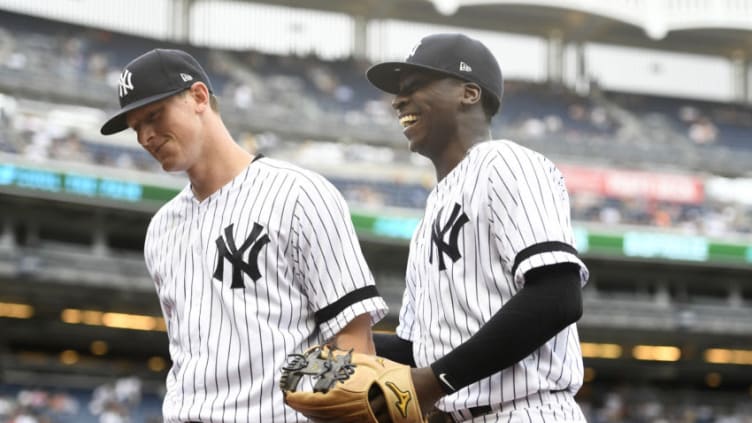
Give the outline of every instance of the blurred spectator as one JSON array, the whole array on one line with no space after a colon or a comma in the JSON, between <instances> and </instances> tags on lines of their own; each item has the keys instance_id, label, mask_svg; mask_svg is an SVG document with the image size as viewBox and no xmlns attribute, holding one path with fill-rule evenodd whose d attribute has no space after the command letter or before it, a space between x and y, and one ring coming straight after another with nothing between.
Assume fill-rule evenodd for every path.
<instances>
[{"instance_id":1,"label":"blurred spectator","mask_svg":"<svg viewBox=\"0 0 752 423\"><path fill-rule=\"evenodd\" d=\"M710 144L717 141L718 133L717 127L706 117L702 117L691 123L688 132L689 138L697 144Z\"/></svg>"},{"instance_id":2,"label":"blurred spectator","mask_svg":"<svg viewBox=\"0 0 752 423\"><path fill-rule=\"evenodd\" d=\"M59 139L56 139L51 152L52 157L57 159L69 161L88 162L92 161L91 155L82 144L78 134L76 132L72 131L63 138Z\"/></svg>"},{"instance_id":3,"label":"blurred spectator","mask_svg":"<svg viewBox=\"0 0 752 423\"><path fill-rule=\"evenodd\" d=\"M249 109L254 103L254 99L253 94L251 87L246 84L240 84L235 89L233 95L234 104L238 109L245 110Z\"/></svg>"}]
</instances>

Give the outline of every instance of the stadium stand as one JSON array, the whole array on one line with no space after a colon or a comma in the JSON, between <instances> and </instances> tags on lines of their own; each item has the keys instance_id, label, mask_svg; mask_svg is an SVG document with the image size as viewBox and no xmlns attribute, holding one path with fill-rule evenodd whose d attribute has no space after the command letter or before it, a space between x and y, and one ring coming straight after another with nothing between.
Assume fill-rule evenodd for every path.
<instances>
[{"instance_id":1,"label":"stadium stand","mask_svg":"<svg viewBox=\"0 0 752 423\"><path fill-rule=\"evenodd\" d=\"M105 139L98 134L99 123L113 107L113 88L122 66L132 57L157 45L185 48L206 63L233 131L244 147L320 170L341 190L354 210L404 212L411 216L421 209L434 179L425 163L406 152L388 100L368 85L362 75L368 64L358 59L327 61L314 57L279 56L255 51L212 50L130 36L0 11L0 163L35 165L144 180L161 180L161 169L130 137ZM559 162L570 184L573 218L577 224L603 233L648 230L665 234L700 235L717 240L748 242L752 236L752 202L712 187L752 176L751 106L604 91L595 86L587 96L553 84L507 80L502 114L494 122L494 132L549 154ZM742 365L719 371L731 387L715 390L687 382L710 368L697 351L718 341L739 349L750 334L752 290L748 285L749 264L707 264L681 260L676 267L634 257L615 259L596 255L587 257L594 274L585 296L584 338L614 342L613 335L627 348L640 339L689 345L688 377L674 367L641 369L626 357L611 365L593 357L589 363L602 374L583 388L578 398L591 422L744 422L750 419L749 373ZM13 343L0 342L0 357L22 357L28 349L38 349L53 358L66 335L77 350L85 351L92 336L108 337L117 353L136 363L164 351L163 332L144 334L130 330L114 335L99 327L56 322L63 309L120 310L158 317L160 312L142 263L143 232L152 210L83 200L75 205L53 196L33 199L13 193L0 195L2 214L0 241L0 302L29 300L39 313L28 321L0 322L0 329ZM112 386L65 387L38 380L21 383L26 374L64 373L66 366L47 362L44 366L5 358L0 369L0 421L17 422L159 422L159 385L164 374L139 367L137 372L145 387L136 400L112 399ZM399 307L405 241L364 239L364 250L394 313ZM84 373L106 379L106 365L79 368ZM41 337L27 334L42 326ZM28 373L7 372L17 366Z\"/></svg>"},{"instance_id":2,"label":"stadium stand","mask_svg":"<svg viewBox=\"0 0 752 423\"><path fill-rule=\"evenodd\" d=\"M514 107L505 107L495 123L496 133L513 137L545 151L575 157L588 153L610 163L676 166L678 150L682 157L680 167L737 174L749 169L733 156L747 159L750 148L744 137L744 117L751 113L748 106L716 104L699 101L670 99L658 97L593 92L589 97L576 94L565 88L545 84L508 81L504 101ZM265 126L289 137L291 130L283 119L292 114L309 130L328 139L340 139L342 127L351 128L359 138L390 145L398 135L387 101L364 81L363 72L367 64L353 59L327 63L314 57L278 56L256 52L221 51L181 46L207 63L217 92L223 97L230 115L245 114L259 119L249 127L237 126L236 131L258 129L258 121L266 120ZM155 41L13 15L6 12L0 18L5 47L0 62L5 71L1 81L10 93L37 90L37 99L52 95L69 102L111 107L112 103L107 87L115 84L120 69L129 58L157 45ZM325 129L317 120L339 124L336 131ZM723 165L707 160L708 154L718 156ZM629 127L636 121L641 131Z\"/></svg>"},{"instance_id":3,"label":"stadium stand","mask_svg":"<svg viewBox=\"0 0 752 423\"><path fill-rule=\"evenodd\" d=\"M744 117L752 114L748 107L696 101L612 93L582 96L560 87L511 80L506 84L505 105L495 124L495 132L536 148L576 160L587 155L602 155L602 162L635 166L670 165L686 171L692 156L706 164L717 162L734 176L740 175L728 167L730 158L744 157L750 151ZM261 148L265 154L305 162L308 157L336 159L342 164L358 161L352 153L357 147L323 139L302 143L304 134L289 134L287 116L318 121L321 116L343 116L347 126L358 128L364 121L378 124L383 135L396 127L386 100L367 86L362 74L367 64L353 60L328 63L314 57L277 56L255 52L224 52L235 60L221 60L207 50L182 46L209 63L215 87L232 113L257 114L261 109L280 123L254 137L255 127L234 127L235 132L246 134L250 148ZM1 63L4 68L22 72L27 80L19 86L37 86L37 81L72 80L100 94L97 103L111 105L110 89L126 59L156 45L156 42L4 13L0 18L7 50ZM31 101L20 93L6 100L17 105L2 108L8 129L0 142L0 151L19 154L35 161L52 159L159 172L156 163L134 143L113 145L95 132L103 115L100 109L38 101L38 96ZM605 223L667 226L715 236L729 232L750 233L749 211L748 207L709 200L690 206L669 203L643 204L635 212L635 200L603 196L583 198L575 193L575 203L588 205L574 208L575 219ZM332 178L350 200L372 206L420 208L427 193L426 184L384 182L353 179ZM382 156L386 167L390 162L411 163L406 151L382 142L372 148L385 150L381 155L368 154L368 162ZM638 134L623 129L627 126L609 107L627 112L642 128ZM70 102L84 100L76 92L65 98ZM666 148L666 161L657 153ZM643 155L636 161L632 158L636 151ZM598 103L601 96L608 101L608 105Z\"/></svg>"}]
</instances>

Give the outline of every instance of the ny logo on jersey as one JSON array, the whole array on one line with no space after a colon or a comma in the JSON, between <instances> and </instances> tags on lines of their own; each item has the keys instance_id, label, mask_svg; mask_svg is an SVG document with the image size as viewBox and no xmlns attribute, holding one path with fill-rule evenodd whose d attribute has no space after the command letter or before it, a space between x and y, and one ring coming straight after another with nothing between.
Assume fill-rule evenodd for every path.
<instances>
[{"instance_id":1,"label":"ny logo on jersey","mask_svg":"<svg viewBox=\"0 0 752 423\"><path fill-rule=\"evenodd\" d=\"M242 276L241 271L245 273L252 278L255 283L261 276L258 266L258 257L261 250L270 240L267 234L259 236L264 228L256 222L249 236L238 249L236 245L233 234L233 223L224 229L225 237L220 236L216 239L216 243L218 251L218 258L216 267L213 277L219 281L223 281L224 271L224 263L225 259L229 261L232 266L232 281L231 288L245 288ZM250 247L247 263L243 261L243 256Z\"/></svg>"},{"instance_id":2,"label":"ny logo on jersey","mask_svg":"<svg viewBox=\"0 0 752 423\"><path fill-rule=\"evenodd\" d=\"M440 222L443 208L439 211L433 224L431 240L436 247L439 261L439 270L445 270L444 253L455 263L461 256L458 247L458 238L460 230L464 224L470 220L463 211L460 215L461 210L461 206L455 203L454 207L449 218L442 227ZM432 245L428 262L433 263L433 245ZM444 239L448 231L449 233L449 242L447 243Z\"/></svg>"}]
</instances>

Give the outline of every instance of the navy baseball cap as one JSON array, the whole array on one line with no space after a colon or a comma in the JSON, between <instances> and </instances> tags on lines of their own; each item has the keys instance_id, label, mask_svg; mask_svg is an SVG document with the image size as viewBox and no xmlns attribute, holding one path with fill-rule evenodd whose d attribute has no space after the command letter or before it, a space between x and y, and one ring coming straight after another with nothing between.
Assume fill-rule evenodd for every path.
<instances>
[{"instance_id":1,"label":"navy baseball cap","mask_svg":"<svg viewBox=\"0 0 752 423\"><path fill-rule=\"evenodd\" d=\"M206 73L199 63L189 54L181 50L165 49L154 49L136 58L126 65L120 77L118 84L118 92L121 109L107 120L100 130L103 135L109 135L127 129L126 117L127 113L135 109L171 96L191 87L193 83L200 81L207 85L209 92L213 91L210 81Z\"/></svg>"},{"instance_id":2,"label":"navy baseball cap","mask_svg":"<svg viewBox=\"0 0 752 423\"><path fill-rule=\"evenodd\" d=\"M398 94L400 77L402 72L413 69L434 71L470 82L476 83L486 92L491 94L500 105L503 92L503 80L501 70L496 59L489 49L479 41L462 34L450 33L430 35L422 38L412 49L405 61L401 62L388 62L376 64L367 70L366 77L375 87L392 94Z\"/></svg>"}]
</instances>

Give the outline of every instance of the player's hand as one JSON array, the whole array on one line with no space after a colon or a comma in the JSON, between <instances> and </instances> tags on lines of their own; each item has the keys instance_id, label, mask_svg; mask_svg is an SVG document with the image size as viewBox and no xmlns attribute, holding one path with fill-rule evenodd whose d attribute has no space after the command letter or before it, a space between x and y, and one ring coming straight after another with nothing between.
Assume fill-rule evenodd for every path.
<instances>
[{"instance_id":1,"label":"player's hand","mask_svg":"<svg viewBox=\"0 0 752 423\"><path fill-rule=\"evenodd\" d=\"M436 402L445 395L445 393L431 367L411 368L411 376L422 414L425 416L430 414L433 410Z\"/></svg>"}]
</instances>

